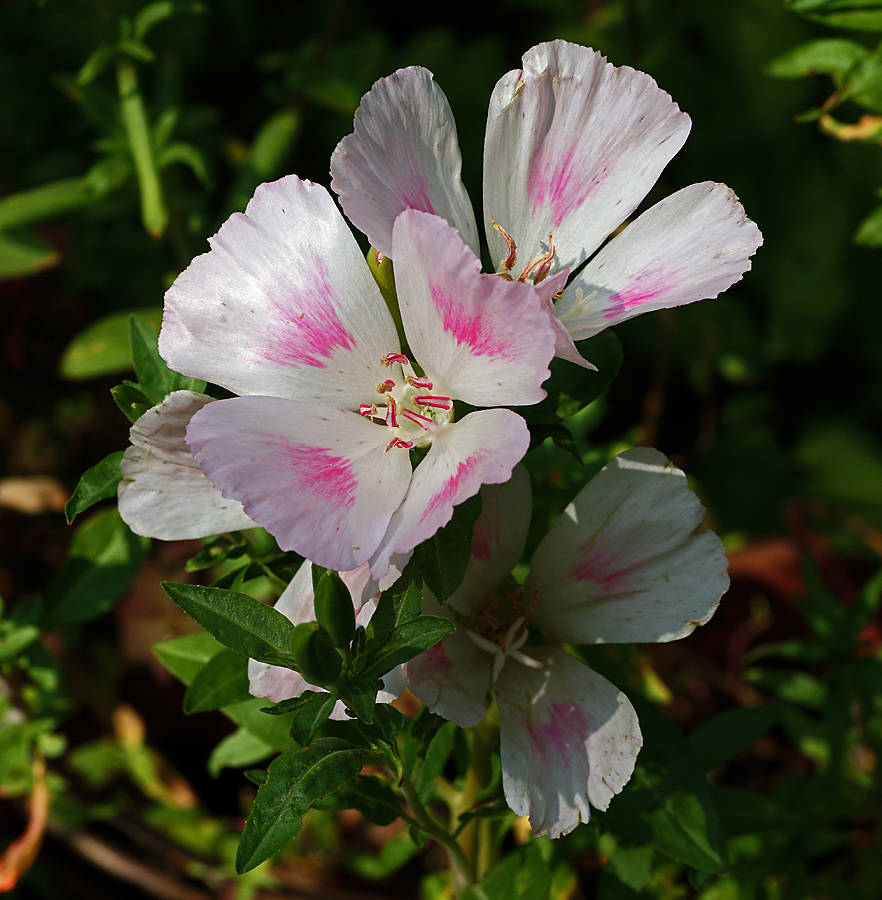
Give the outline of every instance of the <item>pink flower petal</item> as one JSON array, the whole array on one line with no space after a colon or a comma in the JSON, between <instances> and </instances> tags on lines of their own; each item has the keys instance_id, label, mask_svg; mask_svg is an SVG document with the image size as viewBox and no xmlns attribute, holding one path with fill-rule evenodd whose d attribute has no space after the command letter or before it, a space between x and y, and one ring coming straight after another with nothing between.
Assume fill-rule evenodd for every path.
<instances>
[{"instance_id":1,"label":"pink flower petal","mask_svg":"<svg viewBox=\"0 0 882 900\"><path fill-rule=\"evenodd\" d=\"M691 121L650 76L627 67L614 67L598 52L559 40L534 46L523 58L523 70L510 72L496 85L490 102L484 156L484 208L487 237L494 263L508 253L503 238L490 225L494 220L515 240L518 254L517 270L547 247L548 235L552 233L559 266L573 269L585 260L633 211L686 140Z\"/></svg>"},{"instance_id":2,"label":"pink flower petal","mask_svg":"<svg viewBox=\"0 0 882 900\"><path fill-rule=\"evenodd\" d=\"M363 98L355 116L354 133L341 140L331 159L332 187L338 194L345 213L381 253L394 258L392 232L394 220L404 209L416 209L441 216L453 225L476 255L480 249L473 209L460 177L461 159L453 116L446 98L428 70L416 66L402 69L378 81Z\"/></svg>"},{"instance_id":3,"label":"pink flower petal","mask_svg":"<svg viewBox=\"0 0 882 900\"><path fill-rule=\"evenodd\" d=\"M239 397L210 404L194 417L186 435L189 443L204 472L225 495L240 499L250 516L275 536L282 550L293 550L320 565L339 570L353 569L365 562L377 548L392 515L402 501L410 480L411 466L407 453L396 451L384 452L389 439L388 430L352 413L284 399L263 397Z\"/></svg>"},{"instance_id":4,"label":"pink flower petal","mask_svg":"<svg viewBox=\"0 0 882 900\"><path fill-rule=\"evenodd\" d=\"M726 553L718 537L711 532L694 533L704 518L704 509L687 484L685 475L656 450L638 447L615 458L578 494L536 549L523 594L538 597L532 621L562 641L573 643L663 642L681 638L710 619L728 585Z\"/></svg>"},{"instance_id":5,"label":"pink flower petal","mask_svg":"<svg viewBox=\"0 0 882 900\"><path fill-rule=\"evenodd\" d=\"M259 187L244 214L234 214L210 241L211 251L196 258L167 291L159 346L164 359L177 371L213 382L239 394L263 394L356 409L361 402L372 402L375 386L387 376L379 358L399 348L395 326L355 240L326 189L292 176Z\"/></svg>"},{"instance_id":6,"label":"pink flower petal","mask_svg":"<svg viewBox=\"0 0 882 900\"><path fill-rule=\"evenodd\" d=\"M648 311L681 305L717 296L739 280L750 267L750 258L763 241L756 225L746 217L743 208L732 191L724 185L705 182L682 189L649 209L612 240L582 271L567 288L557 306L557 316L576 340L587 338L610 326Z\"/></svg>"},{"instance_id":7,"label":"pink flower petal","mask_svg":"<svg viewBox=\"0 0 882 900\"><path fill-rule=\"evenodd\" d=\"M509 410L493 409L471 413L460 421L446 426L435 441L426 457L416 468L405 500L392 517L387 531L371 560L371 569L375 578L381 578L388 572L391 558L395 555L409 552L450 521L455 506L477 493L482 484L497 484L508 480L514 467L528 450L529 432L523 419Z\"/></svg>"},{"instance_id":8,"label":"pink flower petal","mask_svg":"<svg viewBox=\"0 0 882 900\"><path fill-rule=\"evenodd\" d=\"M614 685L562 650L544 647L534 653L544 667L535 670L509 660L495 687L500 714L503 787L507 803L517 815L529 815L533 834L555 838L568 833L590 817L590 806L604 811L631 776L642 741L636 714L628 699Z\"/></svg>"},{"instance_id":9,"label":"pink flower petal","mask_svg":"<svg viewBox=\"0 0 882 900\"><path fill-rule=\"evenodd\" d=\"M130 430L131 446L126 450L121 465L122 480L119 487L118 500L120 515L136 534L167 540L195 539L228 531L257 527L237 500L225 498L204 475L185 440L185 430L193 415L213 400L209 396L188 391L170 393L161 403L141 416Z\"/></svg>"},{"instance_id":10,"label":"pink flower petal","mask_svg":"<svg viewBox=\"0 0 882 900\"><path fill-rule=\"evenodd\" d=\"M435 386L435 391L481 406L533 404L547 396L541 384L549 375L548 365L554 353L555 337L539 295L531 286L480 273L480 262L451 226L438 217L412 210L402 213L395 222L396 281L404 329L416 359Z\"/></svg>"}]
</instances>

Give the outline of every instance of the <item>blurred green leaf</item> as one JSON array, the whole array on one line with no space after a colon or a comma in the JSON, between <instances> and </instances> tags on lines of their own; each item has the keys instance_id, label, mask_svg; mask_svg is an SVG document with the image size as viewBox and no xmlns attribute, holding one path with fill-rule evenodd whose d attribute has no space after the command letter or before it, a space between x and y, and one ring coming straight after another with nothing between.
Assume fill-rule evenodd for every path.
<instances>
[{"instance_id":1,"label":"blurred green leaf","mask_svg":"<svg viewBox=\"0 0 882 900\"><path fill-rule=\"evenodd\" d=\"M65 378L79 380L130 370L133 365L129 339L130 317L134 315L158 329L162 316L162 307L150 307L109 314L93 322L75 336L63 353L59 367L60 374Z\"/></svg>"},{"instance_id":2,"label":"blurred green leaf","mask_svg":"<svg viewBox=\"0 0 882 900\"><path fill-rule=\"evenodd\" d=\"M272 664L296 669L291 653L295 636L295 626L281 613L245 594L216 588L163 582L162 586L170 598L207 631L229 648L244 656Z\"/></svg>"},{"instance_id":3,"label":"blurred green leaf","mask_svg":"<svg viewBox=\"0 0 882 900\"><path fill-rule=\"evenodd\" d=\"M47 588L45 599L44 626L49 629L85 622L107 611L128 588L137 574L150 543L148 539L133 534L114 508L96 514L76 530L65 562L60 572Z\"/></svg>"},{"instance_id":4,"label":"blurred green leaf","mask_svg":"<svg viewBox=\"0 0 882 900\"><path fill-rule=\"evenodd\" d=\"M857 244L869 247L878 247L882 246L882 205L880 205L861 222L855 235L854 239Z\"/></svg>"},{"instance_id":5,"label":"blurred green leaf","mask_svg":"<svg viewBox=\"0 0 882 900\"><path fill-rule=\"evenodd\" d=\"M121 476L120 465L125 451L118 451L110 454L83 474L70 498L65 505L65 516L69 525L76 517L95 503L116 495Z\"/></svg>"},{"instance_id":6,"label":"blurred green leaf","mask_svg":"<svg viewBox=\"0 0 882 900\"><path fill-rule=\"evenodd\" d=\"M153 651L164 667L176 677L188 686L208 660L223 650L223 645L210 635L204 632L197 633L185 635L163 641L153 646Z\"/></svg>"},{"instance_id":7,"label":"blurred green leaf","mask_svg":"<svg viewBox=\"0 0 882 900\"><path fill-rule=\"evenodd\" d=\"M462 900L547 900L551 887L552 875L537 845L532 844L516 849L493 867L479 884L468 888L462 896Z\"/></svg>"},{"instance_id":8,"label":"blurred green leaf","mask_svg":"<svg viewBox=\"0 0 882 900\"><path fill-rule=\"evenodd\" d=\"M423 560L420 571L424 582L439 603L444 604L462 583L468 563L472 555L472 540L475 524L482 508L482 499L479 493L454 508L452 519L423 544Z\"/></svg>"},{"instance_id":9,"label":"blurred green leaf","mask_svg":"<svg viewBox=\"0 0 882 900\"><path fill-rule=\"evenodd\" d=\"M776 723L780 715L780 710L774 705L747 707L726 711L698 727L688 739L689 748L696 764L704 771L708 771L719 766L752 746L759 737Z\"/></svg>"},{"instance_id":10,"label":"blurred green leaf","mask_svg":"<svg viewBox=\"0 0 882 900\"><path fill-rule=\"evenodd\" d=\"M210 755L207 764L208 773L213 777L217 777L223 768L242 768L254 765L274 754L275 748L246 729L241 727L223 739L215 746Z\"/></svg>"},{"instance_id":11,"label":"blurred green leaf","mask_svg":"<svg viewBox=\"0 0 882 900\"><path fill-rule=\"evenodd\" d=\"M784 0L790 9L812 20L829 26L847 28L858 30L882 31L882 0Z\"/></svg>"},{"instance_id":12,"label":"blurred green leaf","mask_svg":"<svg viewBox=\"0 0 882 900\"><path fill-rule=\"evenodd\" d=\"M222 650L210 658L194 677L184 697L183 709L186 714L210 711L249 698L249 682L247 670L248 659L231 650Z\"/></svg>"},{"instance_id":13,"label":"blurred green leaf","mask_svg":"<svg viewBox=\"0 0 882 900\"><path fill-rule=\"evenodd\" d=\"M768 74L775 77L788 78L805 76L811 74L826 74L832 77L837 84L841 84L852 69L869 55L869 50L856 42L841 38L833 38L812 41L794 48L771 61L767 67Z\"/></svg>"},{"instance_id":14,"label":"blurred green leaf","mask_svg":"<svg viewBox=\"0 0 882 900\"><path fill-rule=\"evenodd\" d=\"M90 54L76 76L76 83L83 88L88 85L97 78L114 58L117 51L115 47L108 45L100 45Z\"/></svg>"},{"instance_id":15,"label":"blurred green leaf","mask_svg":"<svg viewBox=\"0 0 882 900\"><path fill-rule=\"evenodd\" d=\"M43 221L89 205L95 198L95 193L85 178L71 178L57 181L1 198L0 199L0 230L6 230Z\"/></svg>"},{"instance_id":16,"label":"blurred green leaf","mask_svg":"<svg viewBox=\"0 0 882 900\"><path fill-rule=\"evenodd\" d=\"M205 4L196 0L156 0L142 8L135 17L133 23L133 36L138 41L142 41L153 27L163 21L180 14L195 14L205 12L207 8Z\"/></svg>"},{"instance_id":17,"label":"blurred green leaf","mask_svg":"<svg viewBox=\"0 0 882 900\"><path fill-rule=\"evenodd\" d=\"M29 234L18 232L16 236L0 233L0 280L32 275L57 265L61 258L57 250L43 240Z\"/></svg>"},{"instance_id":18,"label":"blurred green leaf","mask_svg":"<svg viewBox=\"0 0 882 900\"><path fill-rule=\"evenodd\" d=\"M274 854L296 836L302 827L302 817L310 806L318 799L336 790L359 773L362 763L362 753L350 745L332 738L317 739L309 748L287 750L269 766L267 780L258 790L253 807L243 830L236 857L236 870L241 874L251 870Z\"/></svg>"},{"instance_id":19,"label":"blurred green leaf","mask_svg":"<svg viewBox=\"0 0 882 900\"><path fill-rule=\"evenodd\" d=\"M822 707L827 693L825 686L816 678L809 673L795 670L753 668L747 671L746 677L749 682L788 703L818 709Z\"/></svg>"}]
</instances>

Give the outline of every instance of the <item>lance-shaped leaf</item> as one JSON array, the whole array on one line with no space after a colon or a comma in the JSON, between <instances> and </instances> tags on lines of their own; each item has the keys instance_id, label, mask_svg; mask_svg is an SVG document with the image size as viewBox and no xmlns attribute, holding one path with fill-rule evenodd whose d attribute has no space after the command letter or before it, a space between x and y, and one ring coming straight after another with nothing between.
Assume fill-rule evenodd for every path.
<instances>
[{"instance_id":1,"label":"lance-shaped leaf","mask_svg":"<svg viewBox=\"0 0 882 900\"><path fill-rule=\"evenodd\" d=\"M396 582L382 594L375 610L365 629L365 645L368 650L377 642L384 640L397 626L420 616L422 608L422 583L418 570L421 559L421 549L418 549Z\"/></svg>"},{"instance_id":2,"label":"lance-shaped leaf","mask_svg":"<svg viewBox=\"0 0 882 900\"><path fill-rule=\"evenodd\" d=\"M455 629L455 623L450 619L432 616L420 616L419 618L408 621L396 627L382 643L368 651L363 658L361 675L365 678L379 678L399 665L426 651Z\"/></svg>"},{"instance_id":3,"label":"lance-shaped leaf","mask_svg":"<svg viewBox=\"0 0 882 900\"><path fill-rule=\"evenodd\" d=\"M241 874L253 869L287 844L301 829L303 815L316 800L335 791L360 772L363 753L348 743L330 738L316 739L308 748L287 750L268 767L267 780L258 790L251 813L245 825L236 855L236 870Z\"/></svg>"},{"instance_id":4,"label":"lance-shaped leaf","mask_svg":"<svg viewBox=\"0 0 882 900\"><path fill-rule=\"evenodd\" d=\"M169 393L180 390L204 391L205 382L178 374L170 369L159 354L157 334L150 324L136 315L131 315L129 322L129 337L133 364L138 380L140 389L149 397L153 404L159 404Z\"/></svg>"},{"instance_id":5,"label":"lance-shaped leaf","mask_svg":"<svg viewBox=\"0 0 882 900\"><path fill-rule=\"evenodd\" d=\"M244 656L275 665L296 669L296 664L291 654L296 627L281 613L245 594L224 589L164 582L162 586L170 598L207 631L227 647Z\"/></svg>"},{"instance_id":6,"label":"lance-shaped leaf","mask_svg":"<svg viewBox=\"0 0 882 900\"><path fill-rule=\"evenodd\" d=\"M231 650L223 650L210 658L195 676L184 698L183 709L186 714L214 710L232 703L246 700L250 697L247 670L247 661L242 655Z\"/></svg>"},{"instance_id":7,"label":"lance-shaped leaf","mask_svg":"<svg viewBox=\"0 0 882 900\"><path fill-rule=\"evenodd\" d=\"M461 584L472 553L472 539L474 527L482 508L482 500L479 493L455 507L451 521L424 544L424 559L420 572L426 585L441 604L445 603Z\"/></svg>"},{"instance_id":8,"label":"lance-shaped leaf","mask_svg":"<svg viewBox=\"0 0 882 900\"><path fill-rule=\"evenodd\" d=\"M118 451L110 454L101 461L87 470L80 479L72 495L65 506L65 516L69 525L81 513L99 501L116 495L118 486L121 479L120 465L123 455L123 451Z\"/></svg>"},{"instance_id":9,"label":"lance-shaped leaf","mask_svg":"<svg viewBox=\"0 0 882 900\"><path fill-rule=\"evenodd\" d=\"M293 712L293 716L291 720L291 735L296 742L302 745L308 745L318 729L329 717L336 702L336 697L330 693L326 692L304 691L299 697L284 700L272 707L263 708L263 712L274 715L282 715Z\"/></svg>"}]
</instances>

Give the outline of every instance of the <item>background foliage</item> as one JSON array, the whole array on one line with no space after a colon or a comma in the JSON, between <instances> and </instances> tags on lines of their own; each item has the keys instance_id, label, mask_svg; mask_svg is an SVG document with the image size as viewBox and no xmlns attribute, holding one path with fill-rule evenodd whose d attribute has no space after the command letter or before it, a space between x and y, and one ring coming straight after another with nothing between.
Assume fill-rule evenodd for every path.
<instances>
[{"instance_id":1,"label":"background foliage","mask_svg":"<svg viewBox=\"0 0 882 900\"><path fill-rule=\"evenodd\" d=\"M707 178L731 185L766 238L750 274L721 298L617 327L625 362L608 392L567 424L585 465L548 440L528 460L539 493L532 541L611 452L638 441L655 444L691 475L731 553L733 587L714 620L681 645L590 651L590 662L630 691L648 739L634 781L605 814L560 842L536 841L487 875L487 896L771 898L876 897L880 875L878 755L882 744L879 583L870 581L882 552L882 314L879 249L882 244L882 4L876 0L588 0L522 0L419 8L407 3L87 0L3 0L0 11L0 340L2 344L0 563L0 847L11 844L0 866L0 884L21 896L55 897L63 883L72 896L272 896L299 889L322 896L441 896L436 857L398 826L370 824L355 814L313 809L300 836L274 863L233 880L236 842L255 787L237 769L264 747L280 749L278 719L241 706L231 713L181 714L183 688L221 648L204 634L151 649L151 644L193 632L158 583L228 575L227 585L269 598L291 573L274 568L273 544L232 540L199 553L199 544L157 546L132 535L111 508L95 507L68 529L61 510L83 471L126 445L128 420L171 385L150 348L165 288L258 183L291 172L327 185L329 152L349 130L357 101L376 79L408 63L430 67L455 110L471 197L478 198L484 117L492 85L533 43L559 37L600 48L613 63L647 70L693 118L693 133L648 200ZM425 751L423 787L442 774L454 782L465 750L448 726L428 736L417 718L407 733ZM41 863L18 880L45 833ZM126 385L134 358L145 397ZM112 474L89 483L112 493Z\"/></svg>"}]
</instances>

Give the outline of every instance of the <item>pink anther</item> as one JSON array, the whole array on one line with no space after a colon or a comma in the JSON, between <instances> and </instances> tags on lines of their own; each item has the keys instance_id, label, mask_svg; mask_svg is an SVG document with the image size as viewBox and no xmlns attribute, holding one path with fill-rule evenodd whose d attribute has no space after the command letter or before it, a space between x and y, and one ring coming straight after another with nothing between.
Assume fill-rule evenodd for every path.
<instances>
[{"instance_id":1,"label":"pink anther","mask_svg":"<svg viewBox=\"0 0 882 900\"><path fill-rule=\"evenodd\" d=\"M393 438L387 446L385 452L393 448L407 449L407 450L411 449L415 444L411 441L405 441L398 438Z\"/></svg>"},{"instance_id":2,"label":"pink anther","mask_svg":"<svg viewBox=\"0 0 882 900\"><path fill-rule=\"evenodd\" d=\"M398 363L402 365L409 365L409 359L405 355L398 353L388 353L383 358L383 363L390 366L393 364Z\"/></svg>"},{"instance_id":3,"label":"pink anther","mask_svg":"<svg viewBox=\"0 0 882 900\"><path fill-rule=\"evenodd\" d=\"M425 406L446 410L452 409L453 404L451 398L447 397L433 396L417 396L412 399L416 403Z\"/></svg>"},{"instance_id":4,"label":"pink anther","mask_svg":"<svg viewBox=\"0 0 882 900\"><path fill-rule=\"evenodd\" d=\"M495 230L497 230L506 241L508 248L508 256L500 263L500 267L503 272L507 272L511 270L515 264L517 255L515 242L511 237L497 222L493 221L492 224Z\"/></svg>"},{"instance_id":5,"label":"pink anther","mask_svg":"<svg viewBox=\"0 0 882 900\"><path fill-rule=\"evenodd\" d=\"M428 378L410 375L406 375L405 379L407 383L419 389L432 390L434 386L433 383L428 380Z\"/></svg>"},{"instance_id":6,"label":"pink anther","mask_svg":"<svg viewBox=\"0 0 882 900\"><path fill-rule=\"evenodd\" d=\"M378 384L376 389L378 394L382 394L387 393L393 390L395 386L395 381L388 379L382 383Z\"/></svg>"},{"instance_id":7,"label":"pink anther","mask_svg":"<svg viewBox=\"0 0 882 900\"><path fill-rule=\"evenodd\" d=\"M530 262L519 275L517 281L526 282L529 277L533 274L533 283L536 284L542 281L547 275L555 254L555 250L551 233L549 236L548 244L549 248L547 253L541 255Z\"/></svg>"},{"instance_id":8,"label":"pink anther","mask_svg":"<svg viewBox=\"0 0 882 900\"><path fill-rule=\"evenodd\" d=\"M434 424L432 419L428 417L412 411L405 409L402 412L402 416L406 418L428 431L430 425Z\"/></svg>"},{"instance_id":9,"label":"pink anther","mask_svg":"<svg viewBox=\"0 0 882 900\"><path fill-rule=\"evenodd\" d=\"M375 405L367 404L360 404L360 415L364 417L371 417L377 414L377 408Z\"/></svg>"},{"instance_id":10,"label":"pink anther","mask_svg":"<svg viewBox=\"0 0 882 900\"><path fill-rule=\"evenodd\" d=\"M388 404L386 408L386 423L389 427L396 428L398 427L396 412L396 405L393 401Z\"/></svg>"}]
</instances>

